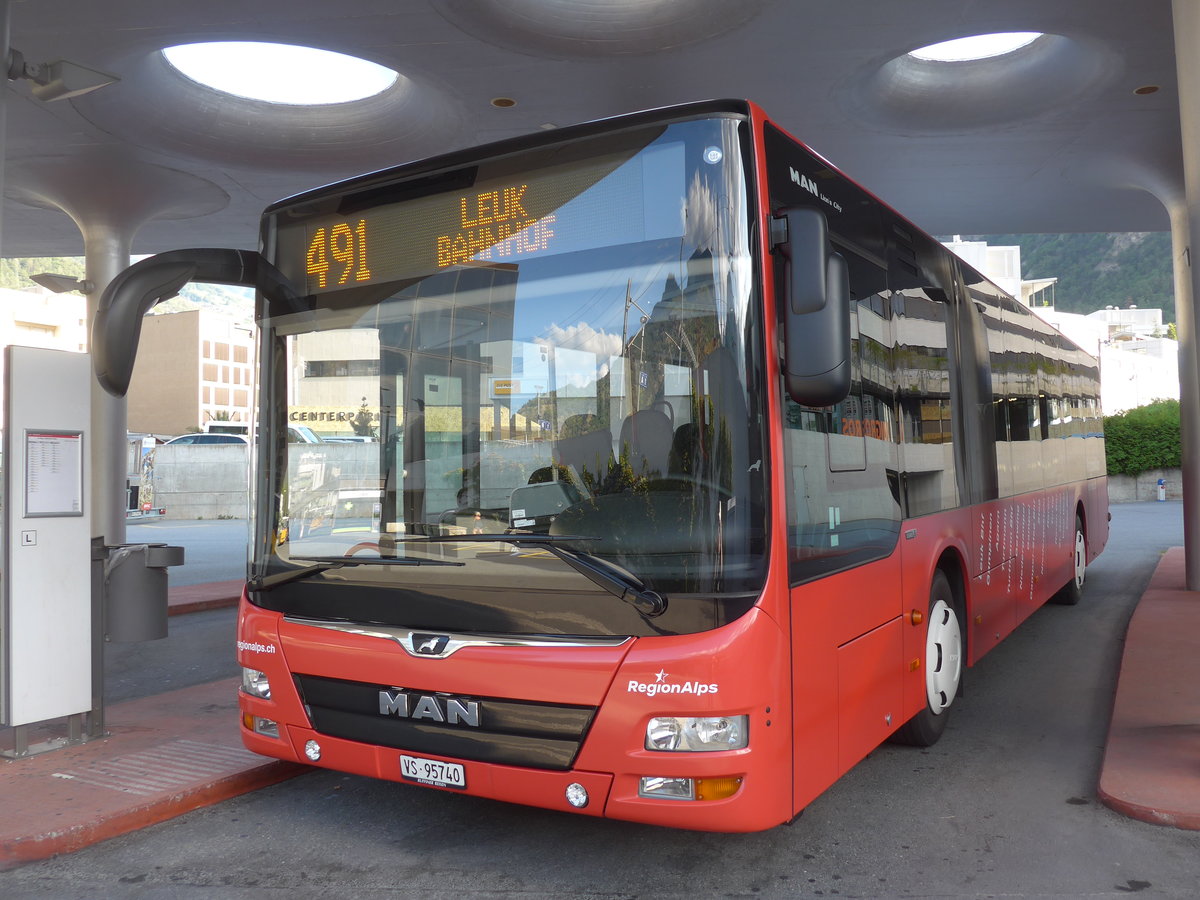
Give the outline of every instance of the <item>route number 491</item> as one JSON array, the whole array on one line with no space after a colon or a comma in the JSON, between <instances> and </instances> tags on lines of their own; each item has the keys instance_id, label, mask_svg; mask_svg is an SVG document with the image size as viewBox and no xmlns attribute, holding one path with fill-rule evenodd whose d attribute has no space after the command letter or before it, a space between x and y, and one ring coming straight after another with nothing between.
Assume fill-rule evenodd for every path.
<instances>
[{"instance_id":1,"label":"route number 491","mask_svg":"<svg viewBox=\"0 0 1200 900\"><path fill-rule=\"evenodd\" d=\"M313 232L306 254L306 273L310 278L315 276L317 289L323 289L330 285L330 280L336 286L345 285L352 279L359 282L369 281L372 277L367 262L367 229L365 219L360 219L354 227L344 221L329 228L321 227Z\"/></svg>"}]
</instances>

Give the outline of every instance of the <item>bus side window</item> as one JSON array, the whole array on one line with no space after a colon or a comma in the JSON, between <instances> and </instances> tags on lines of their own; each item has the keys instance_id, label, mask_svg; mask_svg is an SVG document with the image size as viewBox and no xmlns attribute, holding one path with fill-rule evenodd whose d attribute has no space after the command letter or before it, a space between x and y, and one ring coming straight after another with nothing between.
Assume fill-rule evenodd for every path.
<instances>
[{"instance_id":1,"label":"bus side window","mask_svg":"<svg viewBox=\"0 0 1200 900\"><path fill-rule=\"evenodd\" d=\"M898 403L903 420L902 477L906 516L914 517L956 507L958 500L953 434L949 340L946 303L920 288L910 288L901 292L903 312L896 315L897 371Z\"/></svg>"},{"instance_id":2,"label":"bus side window","mask_svg":"<svg viewBox=\"0 0 1200 900\"><path fill-rule=\"evenodd\" d=\"M900 511L896 489L897 437L893 403L893 350L889 302L885 296L873 295L857 304L859 325L850 397L832 407L805 407L791 401L782 383L779 391L784 403L784 459L788 485L787 506L790 580L793 584L885 556L893 551L899 533Z\"/></svg>"}]
</instances>

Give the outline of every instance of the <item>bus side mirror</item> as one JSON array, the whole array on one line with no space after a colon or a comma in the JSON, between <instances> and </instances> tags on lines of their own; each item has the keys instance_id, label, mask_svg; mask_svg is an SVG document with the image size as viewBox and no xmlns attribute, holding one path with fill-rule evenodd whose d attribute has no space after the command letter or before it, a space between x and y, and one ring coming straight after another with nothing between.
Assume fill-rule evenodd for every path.
<instances>
[{"instance_id":1,"label":"bus side mirror","mask_svg":"<svg viewBox=\"0 0 1200 900\"><path fill-rule=\"evenodd\" d=\"M131 378L140 336L142 316L158 303L174 296L191 280L255 287L266 296L290 299L292 295L283 277L256 252L243 250L200 248L165 252L137 262L119 273L102 293L92 327L91 341L94 373L103 389L115 397L125 397Z\"/></svg>"},{"instance_id":2,"label":"bus side mirror","mask_svg":"<svg viewBox=\"0 0 1200 900\"><path fill-rule=\"evenodd\" d=\"M807 207L790 207L781 210L771 223L781 238L775 242L785 259L783 291L784 365L785 384L789 395L795 402L813 406L826 406L838 403L849 394L851 375L850 355L851 351L848 270L844 257L831 249L826 218L820 211Z\"/></svg>"}]
</instances>

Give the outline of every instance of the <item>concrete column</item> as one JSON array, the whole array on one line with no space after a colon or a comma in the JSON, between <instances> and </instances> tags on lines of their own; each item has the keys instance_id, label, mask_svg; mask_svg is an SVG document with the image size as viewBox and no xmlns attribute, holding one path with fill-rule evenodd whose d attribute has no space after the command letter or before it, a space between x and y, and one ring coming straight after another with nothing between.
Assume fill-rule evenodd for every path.
<instances>
[{"instance_id":1,"label":"concrete column","mask_svg":"<svg viewBox=\"0 0 1200 900\"><path fill-rule=\"evenodd\" d=\"M7 117L6 108L8 95L7 76L0 85L3 89L0 99L0 206L4 197L5 181L5 161L6 153ZM9 0L0 0L0 65L6 68L10 49L10 27ZM0 212L0 253L3 249L2 230L2 212Z\"/></svg>"},{"instance_id":2,"label":"concrete column","mask_svg":"<svg viewBox=\"0 0 1200 900\"><path fill-rule=\"evenodd\" d=\"M1188 590L1200 590L1200 370L1197 359L1197 302L1200 298L1200 260L1195 260L1194 236L1200 235L1200 53L1200 3L1195 0L1172 0L1185 193L1184 209L1171 208L1172 234L1175 263L1176 313L1180 344L1179 367L1182 420L1182 477L1184 512L1184 542L1186 558L1186 582Z\"/></svg>"},{"instance_id":3,"label":"concrete column","mask_svg":"<svg viewBox=\"0 0 1200 900\"><path fill-rule=\"evenodd\" d=\"M124 544L126 537L127 480L128 476L127 399L110 396L93 378L91 386L91 419L93 474L92 480L91 517L94 537L102 537L107 545ZM87 297L87 311L89 336L103 291L116 276L129 265L133 228L85 220L79 224L84 237L86 278L94 287Z\"/></svg>"}]
</instances>

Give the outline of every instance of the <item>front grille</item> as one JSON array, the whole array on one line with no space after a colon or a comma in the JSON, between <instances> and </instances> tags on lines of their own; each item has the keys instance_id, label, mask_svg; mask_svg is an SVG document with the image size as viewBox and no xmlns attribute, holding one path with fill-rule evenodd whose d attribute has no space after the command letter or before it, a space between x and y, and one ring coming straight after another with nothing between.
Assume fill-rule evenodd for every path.
<instances>
[{"instance_id":1,"label":"front grille","mask_svg":"<svg viewBox=\"0 0 1200 900\"><path fill-rule=\"evenodd\" d=\"M479 727L380 714L380 691L396 692L392 686L297 674L293 678L307 709L314 730L329 736L425 754L540 769L563 770L570 768L594 716L596 707L559 705L481 696L465 698L479 703ZM407 688L407 692L433 696L437 691Z\"/></svg>"}]
</instances>

